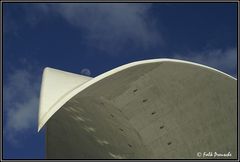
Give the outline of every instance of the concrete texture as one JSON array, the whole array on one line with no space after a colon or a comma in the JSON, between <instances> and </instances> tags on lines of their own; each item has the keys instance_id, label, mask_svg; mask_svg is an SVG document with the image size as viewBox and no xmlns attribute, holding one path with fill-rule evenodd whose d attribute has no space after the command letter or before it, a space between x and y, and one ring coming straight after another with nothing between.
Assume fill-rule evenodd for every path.
<instances>
[{"instance_id":1,"label":"concrete texture","mask_svg":"<svg viewBox=\"0 0 240 162\"><path fill-rule=\"evenodd\" d=\"M237 81L229 76L219 72L196 65L179 62L164 61L133 66L108 76L87 87L67 101L47 122L46 144L47 150L47 158L62 159L120 159L124 158L131 159L194 159L209 158L213 159L220 158L237 158ZM230 151L231 157L224 157L202 156L208 152L226 154ZM202 155L199 156L199 151Z\"/></svg>"}]
</instances>

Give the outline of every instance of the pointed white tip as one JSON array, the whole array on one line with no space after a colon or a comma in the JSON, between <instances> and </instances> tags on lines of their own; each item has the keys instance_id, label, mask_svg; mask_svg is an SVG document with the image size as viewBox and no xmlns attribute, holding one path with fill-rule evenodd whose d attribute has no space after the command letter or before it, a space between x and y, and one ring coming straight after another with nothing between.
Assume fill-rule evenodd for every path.
<instances>
[{"instance_id":1,"label":"pointed white tip","mask_svg":"<svg viewBox=\"0 0 240 162\"><path fill-rule=\"evenodd\" d=\"M55 112L61 107L56 107L56 105L59 101L59 99L60 99L75 88L81 85L91 79L91 77L89 77L77 74L67 72L47 67L45 67L43 72L41 88L40 99L39 105L38 124L38 133L40 130L47 121L53 114L50 114L48 110L53 109L55 110L51 110L51 113Z\"/></svg>"}]
</instances>

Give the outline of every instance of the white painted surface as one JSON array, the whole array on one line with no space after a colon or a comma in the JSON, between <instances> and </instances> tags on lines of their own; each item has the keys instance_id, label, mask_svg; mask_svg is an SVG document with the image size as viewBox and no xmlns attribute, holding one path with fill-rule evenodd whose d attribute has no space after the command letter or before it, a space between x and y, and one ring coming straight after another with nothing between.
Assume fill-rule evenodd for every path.
<instances>
[{"instance_id":1,"label":"white painted surface","mask_svg":"<svg viewBox=\"0 0 240 162\"><path fill-rule=\"evenodd\" d=\"M143 64L149 64L159 62L173 62L189 64L198 66L204 68L207 70L215 71L235 80L235 78L223 72L213 68L200 64L187 61L180 60L174 59L168 59L162 58L164 59L155 59L139 61L134 62L127 64L121 66L104 73L92 79L89 77L84 76L66 72L50 68L45 68L43 75L41 89L40 102L39 113L39 117L38 132L54 113L70 99L78 93L95 83L105 78L128 68Z\"/></svg>"},{"instance_id":2,"label":"white painted surface","mask_svg":"<svg viewBox=\"0 0 240 162\"><path fill-rule=\"evenodd\" d=\"M70 92L77 87L81 85L91 79L90 77L75 74L47 67L47 68L44 69L42 80L41 91L40 97L39 112L39 125L42 125L42 119L46 117L48 118L49 117L53 115L52 113L57 111L60 107L59 107L53 106L57 103L64 98L65 95ZM48 111L53 108L54 107L54 111Z\"/></svg>"}]
</instances>

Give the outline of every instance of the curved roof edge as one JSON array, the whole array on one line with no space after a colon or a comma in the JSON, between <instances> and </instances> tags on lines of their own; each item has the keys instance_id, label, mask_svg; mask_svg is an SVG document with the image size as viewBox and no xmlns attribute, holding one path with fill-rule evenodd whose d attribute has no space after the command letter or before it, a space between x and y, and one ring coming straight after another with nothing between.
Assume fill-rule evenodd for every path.
<instances>
[{"instance_id":1,"label":"curved roof edge","mask_svg":"<svg viewBox=\"0 0 240 162\"><path fill-rule=\"evenodd\" d=\"M154 59L138 61L126 64L113 69L102 74L94 78L92 78L80 75L54 69L50 68L45 69L43 75L42 83L41 88L39 115L38 131L42 130L41 129L56 111L60 109L64 104L74 96L86 88L99 81L109 76L126 69L132 67L143 64L153 63L160 62L173 62L189 64L197 66L220 73L232 79L237 80L237 79L221 71L211 67L193 62L175 59L171 59L163 58L161 59ZM49 80L48 77L49 78L53 78L54 82L54 83L59 82L62 78L64 84L58 84L62 86L59 86L54 84L55 88L53 89L58 89L61 91L61 95L55 96L55 100L53 104L49 105L44 105L44 99L47 97L44 95L49 95L44 89L48 89L50 84L48 84ZM66 74L61 77L53 77L56 73L60 74L59 76L62 74ZM66 84L65 80L66 81L70 81L70 83L72 79L76 82L70 84ZM42 110L46 110L44 112L40 111ZM51 82L53 80L51 79L50 79ZM67 86L67 85L71 85L72 86Z\"/></svg>"},{"instance_id":2,"label":"curved roof edge","mask_svg":"<svg viewBox=\"0 0 240 162\"><path fill-rule=\"evenodd\" d=\"M70 92L74 89L93 78L68 72L46 67L43 72L41 87L38 118L38 123L42 123L41 119L48 114L49 109L54 106L54 104L63 98L65 94Z\"/></svg>"}]
</instances>

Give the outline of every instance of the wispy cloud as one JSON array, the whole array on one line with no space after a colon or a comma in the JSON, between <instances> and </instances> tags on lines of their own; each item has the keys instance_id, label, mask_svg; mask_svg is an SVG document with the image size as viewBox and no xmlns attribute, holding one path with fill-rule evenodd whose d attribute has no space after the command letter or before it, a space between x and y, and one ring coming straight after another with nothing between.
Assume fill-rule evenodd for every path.
<instances>
[{"instance_id":1,"label":"wispy cloud","mask_svg":"<svg viewBox=\"0 0 240 162\"><path fill-rule=\"evenodd\" d=\"M197 52L193 52L191 51L186 54L186 53L182 54L178 54L180 53L174 55L174 58L187 60L199 63L210 66L229 74L234 76L235 78L237 74L237 49L235 48L229 48L224 50L222 49L214 49Z\"/></svg>"},{"instance_id":2,"label":"wispy cloud","mask_svg":"<svg viewBox=\"0 0 240 162\"><path fill-rule=\"evenodd\" d=\"M82 30L83 32L83 38L87 45L91 48L96 48L105 52L113 54L113 55L119 52L122 48L127 46L133 48L139 47L147 49L147 48L161 45L163 41L161 34L154 23L155 20L150 15L149 11L151 7L151 4L126 4L122 3L118 4L86 4L82 3L78 4L65 3L63 4L46 4L38 5L37 8L41 11L47 15L56 15L61 17L67 22L73 26Z\"/></svg>"},{"instance_id":3,"label":"wispy cloud","mask_svg":"<svg viewBox=\"0 0 240 162\"><path fill-rule=\"evenodd\" d=\"M37 129L37 124L38 104L39 98L40 80L40 76L36 75L36 72L32 69L26 68L21 69L14 69L11 73L7 75L6 81L3 86L4 111L6 120L4 126L4 133L6 138L11 144L16 145L19 143L21 135L27 130L32 129Z\"/></svg>"}]
</instances>

